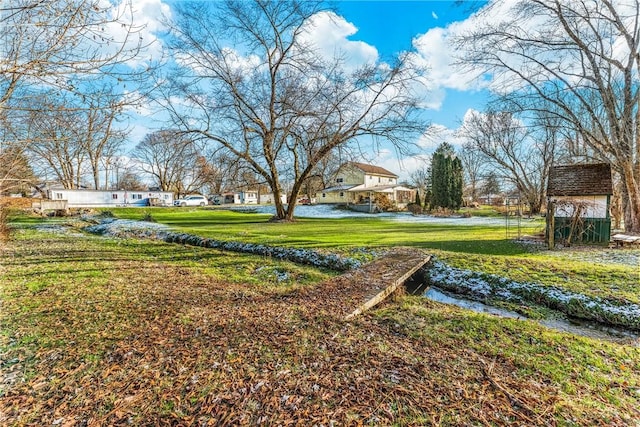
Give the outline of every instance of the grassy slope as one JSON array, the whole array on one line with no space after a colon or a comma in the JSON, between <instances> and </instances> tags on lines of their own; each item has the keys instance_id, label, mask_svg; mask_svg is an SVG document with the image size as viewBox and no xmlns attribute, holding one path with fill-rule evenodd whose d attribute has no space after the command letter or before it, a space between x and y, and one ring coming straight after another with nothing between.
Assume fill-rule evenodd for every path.
<instances>
[{"instance_id":1,"label":"grassy slope","mask_svg":"<svg viewBox=\"0 0 640 427\"><path fill-rule=\"evenodd\" d=\"M497 274L519 281L530 281L564 288L585 294L640 303L640 267L607 263L596 263L571 257L568 253L533 250L528 246L506 239L504 226L457 226L422 223L398 222L385 219L369 218L315 219L303 218L294 223L268 223L269 215L250 214L218 210L147 209L157 221L167 224L177 230L223 240L237 240L274 245L321 248L340 250L347 248L368 247L409 246L429 249L440 258L456 267ZM144 212L139 209L119 209L113 211L118 217L140 219ZM538 232L544 224L539 221L523 221L523 234Z\"/></svg>"},{"instance_id":2,"label":"grassy slope","mask_svg":"<svg viewBox=\"0 0 640 427\"><path fill-rule=\"evenodd\" d=\"M322 310L322 301L305 299L300 289L316 286L331 274L263 258L155 242L55 235L19 230L15 240L2 248L0 271L0 355L1 365L0 422L4 425L111 425L118 424L153 425L221 423L253 425L262 422L351 425L360 423L382 425L552 425L632 425L640 419L640 351L635 348L551 332L534 324L476 314L416 298L404 298L349 324ZM284 271L293 279L278 283L273 270Z\"/></svg>"}]
</instances>

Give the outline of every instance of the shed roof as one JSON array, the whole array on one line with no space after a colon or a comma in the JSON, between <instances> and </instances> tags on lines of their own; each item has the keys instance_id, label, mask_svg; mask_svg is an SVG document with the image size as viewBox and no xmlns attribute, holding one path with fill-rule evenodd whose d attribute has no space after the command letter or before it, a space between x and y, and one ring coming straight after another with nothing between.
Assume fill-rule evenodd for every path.
<instances>
[{"instance_id":1,"label":"shed roof","mask_svg":"<svg viewBox=\"0 0 640 427\"><path fill-rule=\"evenodd\" d=\"M609 195L613 193L612 188L611 168L609 164L603 163L596 164L580 164L555 166L550 169L547 191L547 196L571 196L594 195Z\"/></svg>"},{"instance_id":2,"label":"shed roof","mask_svg":"<svg viewBox=\"0 0 640 427\"><path fill-rule=\"evenodd\" d=\"M350 165L352 165L366 173L374 174L379 175L393 177L397 178L399 176L381 167L357 162L349 162Z\"/></svg>"}]
</instances>

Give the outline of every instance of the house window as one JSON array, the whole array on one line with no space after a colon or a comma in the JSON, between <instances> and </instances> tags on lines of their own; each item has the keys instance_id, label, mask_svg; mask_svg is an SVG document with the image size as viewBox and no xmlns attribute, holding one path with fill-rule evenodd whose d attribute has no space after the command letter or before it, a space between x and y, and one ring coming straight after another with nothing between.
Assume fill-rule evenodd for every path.
<instances>
[{"instance_id":1,"label":"house window","mask_svg":"<svg viewBox=\"0 0 640 427\"><path fill-rule=\"evenodd\" d=\"M112 193L112 198L113 200L117 200L118 198L118 197L117 193Z\"/></svg>"},{"instance_id":2,"label":"house window","mask_svg":"<svg viewBox=\"0 0 640 427\"><path fill-rule=\"evenodd\" d=\"M322 197L325 198L326 197L326 193L322 193Z\"/></svg>"},{"instance_id":3,"label":"house window","mask_svg":"<svg viewBox=\"0 0 640 427\"><path fill-rule=\"evenodd\" d=\"M378 177L378 183L381 183L381 177Z\"/></svg>"},{"instance_id":4,"label":"house window","mask_svg":"<svg viewBox=\"0 0 640 427\"><path fill-rule=\"evenodd\" d=\"M164 194L164 199L169 199L169 195L168 194Z\"/></svg>"},{"instance_id":5,"label":"house window","mask_svg":"<svg viewBox=\"0 0 640 427\"><path fill-rule=\"evenodd\" d=\"M338 183L343 183L344 179L342 178L337 178L336 181Z\"/></svg>"},{"instance_id":6,"label":"house window","mask_svg":"<svg viewBox=\"0 0 640 427\"><path fill-rule=\"evenodd\" d=\"M62 193L55 193L54 198L55 199L61 199L59 200L63 199L63 197Z\"/></svg>"},{"instance_id":7,"label":"house window","mask_svg":"<svg viewBox=\"0 0 640 427\"><path fill-rule=\"evenodd\" d=\"M340 197L344 197L344 192L340 192L339 195Z\"/></svg>"},{"instance_id":8,"label":"house window","mask_svg":"<svg viewBox=\"0 0 640 427\"><path fill-rule=\"evenodd\" d=\"M135 200L141 200L142 198L142 194L132 194L132 199Z\"/></svg>"}]
</instances>

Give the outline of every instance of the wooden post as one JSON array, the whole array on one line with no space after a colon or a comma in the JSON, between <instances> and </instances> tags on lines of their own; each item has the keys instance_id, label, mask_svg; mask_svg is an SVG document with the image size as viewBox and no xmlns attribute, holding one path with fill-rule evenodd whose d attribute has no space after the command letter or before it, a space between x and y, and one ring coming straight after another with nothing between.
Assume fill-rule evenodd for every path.
<instances>
[{"instance_id":1,"label":"wooden post","mask_svg":"<svg viewBox=\"0 0 640 427\"><path fill-rule=\"evenodd\" d=\"M547 228L547 242L549 251L555 249L555 216L554 218L555 210L555 203L549 199L547 205L547 212L546 216Z\"/></svg>"}]
</instances>

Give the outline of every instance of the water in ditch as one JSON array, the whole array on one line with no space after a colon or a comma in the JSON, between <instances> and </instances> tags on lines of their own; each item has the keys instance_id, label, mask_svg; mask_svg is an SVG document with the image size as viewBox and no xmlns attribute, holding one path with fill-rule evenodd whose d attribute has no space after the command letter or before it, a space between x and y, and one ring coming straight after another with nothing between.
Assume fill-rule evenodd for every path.
<instances>
[{"instance_id":1,"label":"water in ditch","mask_svg":"<svg viewBox=\"0 0 640 427\"><path fill-rule=\"evenodd\" d=\"M479 302L470 300L441 290L432 286L423 293L423 296L431 300L468 309L477 312L486 313L503 317L532 320L537 322L549 328L578 335L621 343L630 344L640 348L640 333L620 328L612 327L595 322L575 319L553 319L533 320L526 317L518 313L504 309L490 306Z\"/></svg>"}]
</instances>

